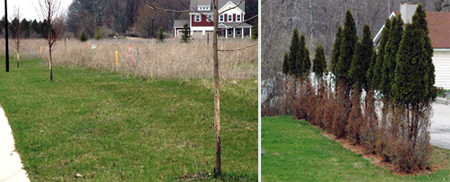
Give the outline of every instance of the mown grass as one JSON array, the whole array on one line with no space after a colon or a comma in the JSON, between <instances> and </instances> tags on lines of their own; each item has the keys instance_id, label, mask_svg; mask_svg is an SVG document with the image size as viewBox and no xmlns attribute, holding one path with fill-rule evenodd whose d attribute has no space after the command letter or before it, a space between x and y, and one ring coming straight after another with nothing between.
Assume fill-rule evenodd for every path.
<instances>
[{"instance_id":1,"label":"mown grass","mask_svg":"<svg viewBox=\"0 0 450 182\"><path fill-rule=\"evenodd\" d=\"M433 162L441 164L443 168L430 174L423 174L411 176L400 176L392 173L388 170L370 163L368 159L364 159L358 154L344 148L338 142L331 140L320 134L321 131L316 128L309 125L309 123L303 120L299 121L287 116L279 117L265 117L261 119L262 129L261 144L266 153L262 158L262 181L450 181L450 150L434 147L432 157Z\"/></svg>"},{"instance_id":2,"label":"mown grass","mask_svg":"<svg viewBox=\"0 0 450 182\"><path fill-rule=\"evenodd\" d=\"M77 173L82 175L82 181L180 181L182 176L197 176L206 177L199 180L214 180L209 174L213 172L215 151L214 141L213 120L214 114L212 80L167 80L163 81L138 79L112 73L80 68L71 68L54 67L54 82L49 81L48 67L38 59L21 61L21 68L11 67L10 73L0 72L0 102L6 113L13 131L17 149L21 156L26 170L32 181L74 181ZM221 92L222 154L224 180L237 181L252 181L257 179L258 140L257 135L258 118L257 111L257 84L252 80L239 80L237 85L223 84ZM0 58L0 62L4 62L4 58Z\"/></svg>"}]
</instances>

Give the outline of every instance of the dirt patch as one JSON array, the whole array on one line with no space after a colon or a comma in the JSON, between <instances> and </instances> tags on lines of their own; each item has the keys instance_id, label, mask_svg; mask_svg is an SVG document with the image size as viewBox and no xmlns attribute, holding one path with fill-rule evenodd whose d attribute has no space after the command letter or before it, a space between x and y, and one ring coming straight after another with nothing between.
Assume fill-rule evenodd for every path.
<instances>
[{"instance_id":1,"label":"dirt patch","mask_svg":"<svg viewBox=\"0 0 450 182\"><path fill-rule=\"evenodd\" d=\"M180 179L178 180L191 181L199 181L199 180L208 178L211 174L209 173L201 172L197 174L187 174L183 175L177 179Z\"/></svg>"}]
</instances>

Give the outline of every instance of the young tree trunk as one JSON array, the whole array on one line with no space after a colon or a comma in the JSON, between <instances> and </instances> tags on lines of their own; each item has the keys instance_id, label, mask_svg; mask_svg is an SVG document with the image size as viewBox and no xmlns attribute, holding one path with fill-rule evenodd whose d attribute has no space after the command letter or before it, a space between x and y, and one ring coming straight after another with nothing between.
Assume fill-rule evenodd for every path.
<instances>
[{"instance_id":1,"label":"young tree trunk","mask_svg":"<svg viewBox=\"0 0 450 182\"><path fill-rule=\"evenodd\" d=\"M215 126L216 154L216 158L214 172L214 176L217 177L221 176L221 149L220 126L220 106L219 83L219 73L218 50L218 39L217 35L218 27L218 0L214 0L214 20L213 43L213 48L214 70L214 96L215 102L214 100L215 112L215 122L214 120Z\"/></svg>"},{"instance_id":2,"label":"young tree trunk","mask_svg":"<svg viewBox=\"0 0 450 182\"><path fill-rule=\"evenodd\" d=\"M52 54L51 48L49 45L49 67L50 77L50 81L53 81L52 66L52 56L51 52Z\"/></svg>"},{"instance_id":3,"label":"young tree trunk","mask_svg":"<svg viewBox=\"0 0 450 182\"><path fill-rule=\"evenodd\" d=\"M17 57L17 66L19 69L20 57L20 53L18 49L17 51L17 55L16 53Z\"/></svg>"}]
</instances>

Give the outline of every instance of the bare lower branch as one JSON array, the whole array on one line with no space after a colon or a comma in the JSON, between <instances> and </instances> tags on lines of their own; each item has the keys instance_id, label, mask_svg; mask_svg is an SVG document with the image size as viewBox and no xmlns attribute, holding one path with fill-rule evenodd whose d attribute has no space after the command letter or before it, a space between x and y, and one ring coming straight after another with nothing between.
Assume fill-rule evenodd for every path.
<instances>
[{"instance_id":1,"label":"bare lower branch","mask_svg":"<svg viewBox=\"0 0 450 182\"><path fill-rule=\"evenodd\" d=\"M217 50L220 51L237 51L247 49L258 45L258 43L256 43L245 47L234 49L229 49Z\"/></svg>"},{"instance_id":2,"label":"bare lower branch","mask_svg":"<svg viewBox=\"0 0 450 182\"><path fill-rule=\"evenodd\" d=\"M177 10L165 9L157 7L153 5L146 1L146 5L150 8L154 10L156 10L164 12L182 13L188 13L191 11L187 10Z\"/></svg>"}]
</instances>

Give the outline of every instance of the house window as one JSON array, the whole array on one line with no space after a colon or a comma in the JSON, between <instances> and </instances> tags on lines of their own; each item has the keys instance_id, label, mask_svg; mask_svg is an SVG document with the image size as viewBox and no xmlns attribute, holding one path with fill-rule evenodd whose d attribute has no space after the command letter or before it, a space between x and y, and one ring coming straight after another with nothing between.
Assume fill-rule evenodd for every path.
<instances>
[{"instance_id":1,"label":"house window","mask_svg":"<svg viewBox=\"0 0 450 182\"><path fill-rule=\"evenodd\" d=\"M228 31L227 29L228 35L232 35L232 29L228 29Z\"/></svg>"},{"instance_id":2,"label":"house window","mask_svg":"<svg viewBox=\"0 0 450 182\"><path fill-rule=\"evenodd\" d=\"M211 22L212 18L213 18L212 15L208 15L208 17L207 21L210 22Z\"/></svg>"},{"instance_id":3,"label":"house window","mask_svg":"<svg viewBox=\"0 0 450 182\"><path fill-rule=\"evenodd\" d=\"M231 15L228 15L228 22L232 22L233 20L233 15L229 14Z\"/></svg>"},{"instance_id":4,"label":"house window","mask_svg":"<svg viewBox=\"0 0 450 182\"><path fill-rule=\"evenodd\" d=\"M195 22L200 22L201 20L200 19L200 15L195 15Z\"/></svg>"},{"instance_id":5,"label":"house window","mask_svg":"<svg viewBox=\"0 0 450 182\"><path fill-rule=\"evenodd\" d=\"M236 15L236 20L237 22L241 22L241 15L237 14L239 15Z\"/></svg>"},{"instance_id":6,"label":"house window","mask_svg":"<svg viewBox=\"0 0 450 182\"><path fill-rule=\"evenodd\" d=\"M236 35L241 35L241 29L236 29Z\"/></svg>"},{"instance_id":7,"label":"house window","mask_svg":"<svg viewBox=\"0 0 450 182\"><path fill-rule=\"evenodd\" d=\"M220 15L219 18L219 22L223 22L224 20L224 15Z\"/></svg>"}]
</instances>

